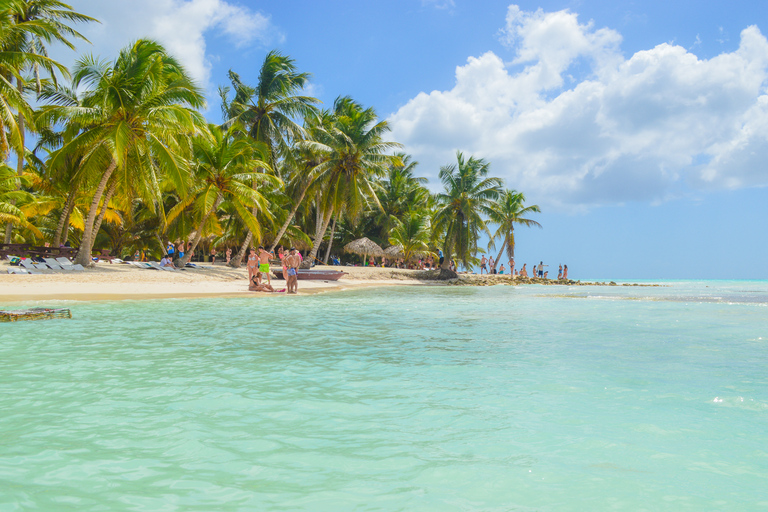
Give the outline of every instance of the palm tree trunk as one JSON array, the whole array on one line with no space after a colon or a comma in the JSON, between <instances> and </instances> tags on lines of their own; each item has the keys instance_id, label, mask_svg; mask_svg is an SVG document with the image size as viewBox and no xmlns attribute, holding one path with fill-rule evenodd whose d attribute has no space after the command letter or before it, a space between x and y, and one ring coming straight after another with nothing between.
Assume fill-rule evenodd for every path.
<instances>
[{"instance_id":1,"label":"palm tree trunk","mask_svg":"<svg viewBox=\"0 0 768 512\"><path fill-rule=\"evenodd\" d=\"M275 248L287 230L287 229L294 218L296 213L302 202L309 187L308 183L303 189L297 202L294 206L288 217L279 231L272 244L268 252L273 253Z\"/></svg>"},{"instance_id":2,"label":"palm tree trunk","mask_svg":"<svg viewBox=\"0 0 768 512\"><path fill-rule=\"evenodd\" d=\"M317 227L316 234L313 246L309 256L302 262L302 268L310 268L312 264L315 260L326 231L330 222L332 215L332 210L329 210L327 214L323 216L323 220Z\"/></svg>"},{"instance_id":3,"label":"palm tree trunk","mask_svg":"<svg viewBox=\"0 0 768 512\"><path fill-rule=\"evenodd\" d=\"M323 262L324 265L327 265L329 258L334 237L335 233L335 229L337 221L338 216L333 216L333 222L330 236L326 252Z\"/></svg>"},{"instance_id":4,"label":"palm tree trunk","mask_svg":"<svg viewBox=\"0 0 768 512\"><path fill-rule=\"evenodd\" d=\"M229 266L234 268L238 268L241 266L242 260L251 243L252 237L253 237L252 233L249 228L246 238L235 256L230 260Z\"/></svg>"},{"instance_id":5,"label":"palm tree trunk","mask_svg":"<svg viewBox=\"0 0 768 512\"><path fill-rule=\"evenodd\" d=\"M20 111L17 115L17 122L19 130L21 151L17 151L17 176L23 176L24 160L25 136L25 120ZM5 239L5 243L10 243L14 226L12 222L6 224ZM21 95L23 93L23 81L19 78L16 79L17 89ZM18 183L16 189L19 190L22 183ZM11 204L15 204L15 201L11 200Z\"/></svg>"},{"instance_id":6,"label":"palm tree trunk","mask_svg":"<svg viewBox=\"0 0 768 512\"><path fill-rule=\"evenodd\" d=\"M506 246L507 242L507 238L505 236L505 239L503 243L497 257L491 270L495 270L498 263Z\"/></svg>"},{"instance_id":7,"label":"palm tree trunk","mask_svg":"<svg viewBox=\"0 0 768 512\"><path fill-rule=\"evenodd\" d=\"M99 205L107 184L117 165L117 161L113 160L105 172L97 187L89 209L79 250L78 251L75 262L84 266L88 265L92 265L91 254L94 242L93 233L93 229Z\"/></svg>"},{"instance_id":8,"label":"palm tree trunk","mask_svg":"<svg viewBox=\"0 0 768 512\"><path fill-rule=\"evenodd\" d=\"M68 196L63 210L58 223L53 243L53 247L58 247L66 241L62 241L62 234L65 228L68 230L69 226L69 219L74 206L76 193L75 190L71 190Z\"/></svg>"},{"instance_id":9,"label":"palm tree trunk","mask_svg":"<svg viewBox=\"0 0 768 512\"><path fill-rule=\"evenodd\" d=\"M117 184L117 178L112 183L112 184L108 190L103 202L103 205L99 214L96 220L92 235L93 240L95 240L97 236L104 218L110 202L115 192Z\"/></svg>"},{"instance_id":10,"label":"palm tree trunk","mask_svg":"<svg viewBox=\"0 0 768 512\"><path fill-rule=\"evenodd\" d=\"M190 260L202 237L203 229L210 216L217 210L223 200L223 196L219 194L212 208L205 215L197 229L197 233L191 247L187 248L187 251L185 255L181 260L181 267L185 266Z\"/></svg>"}]
</instances>

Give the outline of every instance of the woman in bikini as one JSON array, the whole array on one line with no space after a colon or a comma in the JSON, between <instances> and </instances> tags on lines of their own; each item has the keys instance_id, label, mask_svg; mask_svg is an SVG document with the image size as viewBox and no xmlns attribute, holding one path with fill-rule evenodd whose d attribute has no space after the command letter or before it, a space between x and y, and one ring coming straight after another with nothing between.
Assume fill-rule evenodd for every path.
<instances>
[{"instance_id":1,"label":"woman in bikini","mask_svg":"<svg viewBox=\"0 0 768 512\"><path fill-rule=\"evenodd\" d=\"M257 270L258 263L258 259L255 252L255 248L250 248L247 264L248 278L250 283Z\"/></svg>"}]
</instances>

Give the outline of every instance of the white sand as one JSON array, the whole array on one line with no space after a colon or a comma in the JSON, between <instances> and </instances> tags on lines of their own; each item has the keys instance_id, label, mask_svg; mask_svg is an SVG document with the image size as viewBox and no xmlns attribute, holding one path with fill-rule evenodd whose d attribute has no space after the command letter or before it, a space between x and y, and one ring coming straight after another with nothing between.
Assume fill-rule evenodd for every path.
<instances>
[{"instance_id":1,"label":"white sand","mask_svg":"<svg viewBox=\"0 0 768 512\"><path fill-rule=\"evenodd\" d=\"M10 302L53 299L76 300L108 300L198 297L269 297L275 294L248 291L247 272L245 268L235 269L222 265L204 264L198 269L186 269L176 272L140 269L130 265L99 262L95 267L79 272L50 271L37 275L19 275L7 274L8 263L0 264L0 302ZM299 281L299 294L344 290L368 286L409 285L422 284L410 276L414 271L361 267L314 267L320 269L342 270L350 274L337 281ZM285 288L285 281L273 279L272 284L276 289Z\"/></svg>"}]
</instances>

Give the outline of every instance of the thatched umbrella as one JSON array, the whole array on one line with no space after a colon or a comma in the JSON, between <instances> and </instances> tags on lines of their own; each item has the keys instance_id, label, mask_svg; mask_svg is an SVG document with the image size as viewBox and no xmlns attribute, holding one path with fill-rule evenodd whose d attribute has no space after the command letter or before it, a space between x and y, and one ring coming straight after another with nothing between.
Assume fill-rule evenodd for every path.
<instances>
[{"instance_id":1,"label":"thatched umbrella","mask_svg":"<svg viewBox=\"0 0 768 512\"><path fill-rule=\"evenodd\" d=\"M365 259L367 255L378 256L384 255L383 249L377 244L366 237L355 240L344 246L344 251L360 255Z\"/></svg>"},{"instance_id":2,"label":"thatched umbrella","mask_svg":"<svg viewBox=\"0 0 768 512\"><path fill-rule=\"evenodd\" d=\"M402 245L393 245L384 250L384 255L391 258L400 258L404 256L403 249Z\"/></svg>"}]
</instances>

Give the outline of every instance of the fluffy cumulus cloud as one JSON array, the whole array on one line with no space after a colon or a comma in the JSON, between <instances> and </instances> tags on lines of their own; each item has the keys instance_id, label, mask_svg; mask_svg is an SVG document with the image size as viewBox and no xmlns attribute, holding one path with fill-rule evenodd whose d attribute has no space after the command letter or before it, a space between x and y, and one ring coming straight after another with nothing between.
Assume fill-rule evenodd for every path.
<instances>
[{"instance_id":1,"label":"fluffy cumulus cloud","mask_svg":"<svg viewBox=\"0 0 768 512\"><path fill-rule=\"evenodd\" d=\"M221 0L78 0L72 7L99 20L102 24L90 24L82 28L83 32L93 44L92 52L106 58L113 58L123 46L136 39L146 37L158 40L183 63L192 75L204 85L208 86L212 59L217 58L208 52L206 36L221 36L226 38L231 45L240 48L256 44L266 45L282 39L282 35L272 26L268 17L231 1Z\"/></svg>"},{"instance_id":2,"label":"fluffy cumulus cloud","mask_svg":"<svg viewBox=\"0 0 768 512\"><path fill-rule=\"evenodd\" d=\"M768 186L768 41L754 25L742 31L739 49L704 61L683 47L663 44L625 58L620 52L621 34L580 22L574 12L526 12L510 5L501 39L515 54L509 63L492 52L469 58L467 64L456 69L456 85L450 90L419 94L390 117L395 139L403 142L421 163L422 171L434 174L439 166L453 161L456 149L491 161L494 174L504 177L509 187L523 190L537 202L574 207L637 201L658 201L691 190Z\"/></svg>"}]
</instances>

